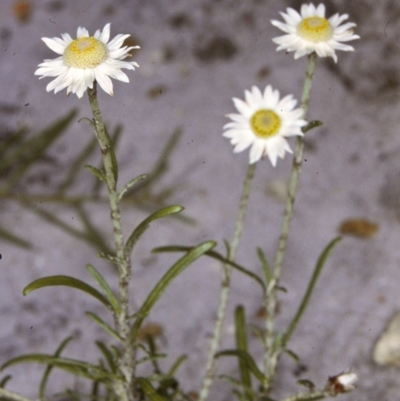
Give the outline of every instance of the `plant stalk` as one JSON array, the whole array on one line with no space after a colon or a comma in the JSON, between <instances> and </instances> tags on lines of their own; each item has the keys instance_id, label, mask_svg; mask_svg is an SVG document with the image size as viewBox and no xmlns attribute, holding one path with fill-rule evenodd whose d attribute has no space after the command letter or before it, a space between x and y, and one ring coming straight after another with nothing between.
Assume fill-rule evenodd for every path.
<instances>
[{"instance_id":1,"label":"plant stalk","mask_svg":"<svg viewBox=\"0 0 400 401\"><path fill-rule=\"evenodd\" d=\"M122 340L122 355L119 364L119 369L125 380L114 383L114 390L120 401L134 401L134 381L135 361L134 348L132 344L130 336L129 307L129 285L131 273L130 256L125 254L124 249L124 241L122 228L121 215L118 201L116 164L112 142L105 128L102 117L97 98L97 93L96 82L94 82L93 89L88 88L88 96L93 115L93 122L95 131L95 135L99 143L103 161L104 170L108 192L111 215L116 252L116 257L118 262L119 282L119 292L121 311L116 318L117 331Z\"/></svg>"},{"instance_id":2,"label":"plant stalk","mask_svg":"<svg viewBox=\"0 0 400 401\"><path fill-rule=\"evenodd\" d=\"M4 399L16 401L34 401L30 399L21 395L5 389L1 388L0 389L0 399Z\"/></svg>"},{"instance_id":3,"label":"plant stalk","mask_svg":"<svg viewBox=\"0 0 400 401\"><path fill-rule=\"evenodd\" d=\"M228 298L229 296L230 282L232 271L232 266L228 264L224 264L222 274L222 278L221 289L217 314L217 318L207 360L206 371L205 375L199 396L199 401L205 401L208 396L210 388L214 380L215 374L215 355L218 349L220 343ZM244 224L252 182L256 166L256 163L249 165L244 183L239 205L239 209L232 240L229 247L227 259L234 262Z\"/></svg>"},{"instance_id":4,"label":"plant stalk","mask_svg":"<svg viewBox=\"0 0 400 401\"><path fill-rule=\"evenodd\" d=\"M319 400L328 397L332 397L332 393L328 390L324 389L326 390L315 390L311 392L303 393L299 393L281 400L283 401L308 401Z\"/></svg>"},{"instance_id":5,"label":"plant stalk","mask_svg":"<svg viewBox=\"0 0 400 401\"><path fill-rule=\"evenodd\" d=\"M272 278L268 284L265 299L266 317L265 356L265 373L269 383L271 382L276 370L277 361L282 350L278 347L274 346L275 336L275 323L277 300L277 290L281 273L283 261L286 249L289 232L290 224L293 214L293 210L303 158L304 142L304 137L298 136L297 138L287 196L283 221L281 229L275 261L272 273ZM303 119L307 119L308 110L317 54L313 53L309 56L301 102L301 107L303 110Z\"/></svg>"}]
</instances>

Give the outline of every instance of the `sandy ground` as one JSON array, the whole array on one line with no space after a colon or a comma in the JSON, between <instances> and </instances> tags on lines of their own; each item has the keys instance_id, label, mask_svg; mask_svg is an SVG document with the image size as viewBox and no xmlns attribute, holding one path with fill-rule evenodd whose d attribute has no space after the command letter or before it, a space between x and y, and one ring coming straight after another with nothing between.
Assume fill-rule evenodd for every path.
<instances>
[{"instance_id":1,"label":"sandy ground","mask_svg":"<svg viewBox=\"0 0 400 401\"><path fill-rule=\"evenodd\" d=\"M277 0L216 1L150 0L37 1L32 1L33 12L28 22L19 22L10 1L0 2L0 42L2 53L0 68L0 120L3 133L10 133L25 125L36 133L73 108L79 108L79 117L89 116L88 100L46 93L45 83L32 75L38 63L55 55L39 39L67 32L74 35L79 24L93 32L111 21L111 34L130 33L142 48L134 55L141 68L129 74L131 84L115 83L115 97L100 93L100 103L108 125L124 124L118 155L121 165L121 183L151 169L171 133L180 126L184 133L171 158L169 170L153 190L176 188L165 202L183 204L196 226L172 219L154 223L134 254L132 293L135 305L139 305L161 274L175 261L176 255L151 255L154 246L173 244L195 244L208 239L216 239L222 252L222 239L230 239L249 153L233 155L230 143L221 135L226 113L234 112L231 97L241 97L246 88L271 84L284 94L292 93L299 99L307 60L276 52L271 38L281 34L268 22L288 5L298 7L301 2ZM295 311L319 253L338 232L339 225L347 218L364 218L378 225L377 233L366 239L346 235L330 258L309 307L289 346L302 358L301 370L288 357L281 360L275 392L277 399L299 389L295 381L305 377L322 386L328 377L350 368L360 375L357 391L342 400L399 400L398 368L375 366L371 357L373 345L391 317L399 308L399 281L400 146L398 101L399 85L399 25L400 5L393 1L325 1L329 13L348 13L362 39L353 43L356 53L339 53L338 65L330 60L318 60L309 118L323 120L324 126L309 132L299 191L282 280L289 293L281 295L278 328L283 329ZM107 337L83 314L87 309L102 314L104 309L85 295L62 289L46 289L23 298L21 289L32 280L46 275L66 274L90 281L85 265L91 262L115 283L115 274L90 246L52 226L12 201L4 200L1 207L1 225L35 244L33 250L24 250L2 241L1 245L0 294L0 361L28 352L52 352L67 335L75 336L65 355L97 361L98 353L93 341ZM190 356L178 375L184 389L199 390L217 304L220 266L211 260L201 259L173 283L148 320L163 326L159 349L169 354L165 367L183 352ZM277 193L289 175L290 157L273 169L267 159L259 163L237 261L260 273L261 269L254 249L259 245L273 261L284 203ZM61 180L73 157L84 147L91 135L89 125L73 123L65 136L55 143L45 160L41 160L28 178L15 189L16 193L50 193ZM264 324L257 314L263 301L258 286L235 272L223 346L232 346L232 310L237 303L245 304L250 322ZM34 399L43 367L28 365L5 370L14 376L8 387ZM89 205L85 208L103 233L109 233L108 211L104 205ZM39 204L79 229L80 225L76 211L55 204ZM56 372L48 395L64 390L67 385L78 390L82 382ZM139 208L125 207L126 233L147 215ZM219 381L213 388L212 400L233 399L228 385ZM71 193L80 194L93 179L83 171ZM232 359L221 361L219 373L236 373L236 361ZM253 340L251 345L261 364L260 347Z\"/></svg>"}]
</instances>

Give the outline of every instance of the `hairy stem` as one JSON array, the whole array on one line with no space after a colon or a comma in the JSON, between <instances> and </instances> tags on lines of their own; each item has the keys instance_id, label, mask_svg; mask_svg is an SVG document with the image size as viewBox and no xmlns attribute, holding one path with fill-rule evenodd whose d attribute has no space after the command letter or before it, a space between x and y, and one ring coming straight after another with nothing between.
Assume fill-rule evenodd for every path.
<instances>
[{"instance_id":1,"label":"hairy stem","mask_svg":"<svg viewBox=\"0 0 400 401\"><path fill-rule=\"evenodd\" d=\"M221 289L217 314L217 318L207 360L206 371L199 397L199 401L205 401L208 396L210 388L214 380L215 372L215 356L221 339L223 324L225 317L230 285L230 281L232 272L232 266L226 263L223 268ZM250 193L251 185L253 179L256 166L256 163L249 165L247 172L239 205L239 209L233 237L229 248L227 260L234 261L242 232Z\"/></svg>"},{"instance_id":2,"label":"hairy stem","mask_svg":"<svg viewBox=\"0 0 400 401\"><path fill-rule=\"evenodd\" d=\"M274 346L275 334L275 322L277 299L277 287L278 287L286 248L290 225L293 213L293 208L295 200L303 157L304 141L303 137L298 136L297 138L287 197L283 221L274 265L272 273L272 278L268 284L265 298L266 318L266 330L265 345L266 349L265 356L265 373L270 384L275 372L277 363L281 349ZM303 111L302 119L306 119L308 110L316 59L316 53L312 53L309 57L301 101L301 107Z\"/></svg>"},{"instance_id":3,"label":"hairy stem","mask_svg":"<svg viewBox=\"0 0 400 401\"><path fill-rule=\"evenodd\" d=\"M120 401L134 401L134 386L133 381L135 365L135 356L130 336L129 311L129 284L131 272L130 261L130 256L125 254L120 210L118 201L116 163L111 140L105 128L98 103L97 98L96 81L92 89L88 88L88 94L93 116L95 135L99 143L102 156L105 175L108 192L111 215L116 252L116 257L118 262L119 282L119 292L121 311L116 318L116 324L118 333L122 340L123 349L121 359L119 362L119 369L125 379L124 382L115 382L114 390Z\"/></svg>"}]
</instances>

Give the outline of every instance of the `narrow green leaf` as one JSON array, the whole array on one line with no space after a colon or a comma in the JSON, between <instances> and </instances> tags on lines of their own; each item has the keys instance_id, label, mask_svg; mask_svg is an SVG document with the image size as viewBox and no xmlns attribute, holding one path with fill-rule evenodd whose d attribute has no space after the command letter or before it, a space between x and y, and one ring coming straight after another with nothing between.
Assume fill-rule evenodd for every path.
<instances>
[{"instance_id":1,"label":"narrow green leaf","mask_svg":"<svg viewBox=\"0 0 400 401\"><path fill-rule=\"evenodd\" d=\"M111 139L114 148L116 148L120 137L122 133L122 126L118 125L112 134ZM93 195L98 195L101 188L101 181L97 180L96 180L90 191ZM97 168L101 170L103 167L102 161L99 167Z\"/></svg>"},{"instance_id":2,"label":"narrow green leaf","mask_svg":"<svg viewBox=\"0 0 400 401\"><path fill-rule=\"evenodd\" d=\"M337 237L330 242L324 249L320 255L318 259L309 283L306 290L302 300L297 311L288 327L283 339L282 344L284 347L288 343L307 307L310 300L316 284L324 266L327 259L334 248L341 239L341 237Z\"/></svg>"},{"instance_id":3,"label":"narrow green leaf","mask_svg":"<svg viewBox=\"0 0 400 401\"><path fill-rule=\"evenodd\" d=\"M298 384L307 388L311 391L315 388L315 384L311 381L307 379L300 379L302 380L298 380L297 383Z\"/></svg>"},{"instance_id":4,"label":"narrow green leaf","mask_svg":"<svg viewBox=\"0 0 400 401\"><path fill-rule=\"evenodd\" d=\"M157 358L154 358L154 357L157 353L157 349L155 341L153 336L149 335L147 335L146 338L149 350L149 355L151 356L151 360L155 374L162 374L161 370L159 366Z\"/></svg>"},{"instance_id":5,"label":"narrow green leaf","mask_svg":"<svg viewBox=\"0 0 400 401\"><path fill-rule=\"evenodd\" d=\"M6 375L0 382L0 388L4 389L7 383L11 380L12 376L10 375Z\"/></svg>"},{"instance_id":6,"label":"narrow green leaf","mask_svg":"<svg viewBox=\"0 0 400 401\"><path fill-rule=\"evenodd\" d=\"M101 233L94 225L90 219L89 215L84 209L82 204L78 203L78 204L73 205L84 228L86 236L88 240L106 253L111 253L113 250L108 247L107 242L103 237Z\"/></svg>"},{"instance_id":7,"label":"narrow green leaf","mask_svg":"<svg viewBox=\"0 0 400 401\"><path fill-rule=\"evenodd\" d=\"M92 385L91 393L90 398L92 401L96 401L100 399L99 396L99 388L100 382L98 381L94 381ZM106 398L105 398L106 400L108 399Z\"/></svg>"},{"instance_id":8,"label":"narrow green leaf","mask_svg":"<svg viewBox=\"0 0 400 401\"><path fill-rule=\"evenodd\" d=\"M217 245L215 241L209 241L203 243L192 249L172 266L163 276L150 293L137 313L135 322L132 329L132 340L135 341L140 327L152 308L170 284L176 277L192 263L202 255Z\"/></svg>"},{"instance_id":9,"label":"narrow green leaf","mask_svg":"<svg viewBox=\"0 0 400 401\"><path fill-rule=\"evenodd\" d=\"M158 360L159 359L163 359L167 357L167 354L163 353L158 353L151 356L147 356L137 360L137 365L147 362L151 361L154 367L154 361Z\"/></svg>"},{"instance_id":10,"label":"narrow green leaf","mask_svg":"<svg viewBox=\"0 0 400 401\"><path fill-rule=\"evenodd\" d=\"M11 151L12 147L19 147L22 143L23 139L25 138L29 131L26 126L15 132L9 134L5 134L7 135L1 139L0 154L0 160L4 160ZM0 168L0 177L7 172L8 167L6 165L5 168Z\"/></svg>"},{"instance_id":11,"label":"narrow green leaf","mask_svg":"<svg viewBox=\"0 0 400 401\"><path fill-rule=\"evenodd\" d=\"M278 332L275 336L273 345L273 349L276 350L282 350L284 346L284 342L283 344L284 339L284 335L282 332Z\"/></svg>"},{"instance_id":12,"label":"narrow green leaf","mask_svg":"<svg viewBox=\"0 0 400 401\"><path fill-rule=\"evenodd\" d=\"M111 371L112 372L117 372L118 368L113 354L108 348L103 341L96 341L96 345L102 353L106 360L108 364Z\"/></svg>"},{"instance_id":13,"label":"narrow green leaf","mask_svg":"<svg viewBox=\"0 0 400 401\"><path fill-rule=\"evenodd\" d=\"M264 293L266 289L265 285L262 279L257 275L251 271L240 265L224 257L216 251L210 251L205 253L205 255L217 260L225 264L229 264L235 269L246 275L250 278L256 281L262 288ZM172 245L170 246L158 247L153 249L152 252L156 253L169 252L186 252L192 249L192 247L186 246L178 246Z\"/></svg>"},{"instance_id":14,"label":"narrow green leaf","mask_svg":"<svg viewBox=\"0 0 400 401\"><path fill-rule=\"evenodd\" d=\"M100 180L105 183L106 181L106 179L103 172L97 168L93 166L89 165L85 165L84 167L95 176Z\"/></svg>"},{"instance_id":15,"label":"narrow green leaf","mask_svg":"<svg viewBox=\"0 0 400 401\"><path fill-rule=\"evenodd\" d=\"M249 326L253 332L256 337L259 338L259 339L264 346L265 346L265 333L264 329L261 328L256 325L252 324L249 324Z\"/></svg>"},{"instance_id":16,"label":"narrow green leaf","mask_svg":"<svg viewBox=\"0 0 400 401\"><path fill-rule=\"evenodd\" d=\"M73 401L83 401L82 398L82 394L81 394L78 392L70 389L65 390L67 391L57 394L59 396L66 396L66 399Z\"/></svg>"},{"instance_id":17,"label":"narrow green leaf","mask_svg":"<svg viewBox=\"0 0 400 401\"><path fill-rule=\"evenodd\" d=\"M248 352L242 350L235 349L231 350L227 350L216 353L216 357L225 356L235 356L243 360L246 364L248 368L251 372L260 382L263 386L267 386L268 384L268 380L261 371L258 367L254 360Z\"/></svg>"},{"instance_id":18,"label":"narrow green leaf","mask_svg":"<svg viewBox=\"0 0 400 401\"><path fill-rule=\"evenodd\" d=\"M297 364L300 363L300 359L298 355L294 352L292 350L286 349L283 351L290 356Z\"/></svg>"},{"instance_id":19,"label":"narrow green leaf","mask_svg":"<svg viewBox=\"0 0 400 401\"><path fill-rule=\"evenodd\" d=\"M171 391L175 393L179 386L179 382L173 377L167 377L165 378L164 378L160 381L158 390L159 394L166 395L168 398L168 395Z\"/></svg>"},{"instance_id":20,"label":"narrow green leaf","mask_svg":"<svg viewBox=\"0 0 400 401\"><path fill-rule=\"evenodd\" d=\"M225 254L227 255L226 258L227 259L231 252L231 247L229 243L225 238L223 241L225 248Z\"/></svg>"},{"instance_id":21,"label":"narrow green leaf","mask_svg":"<svg viewBox=\"0 0 400 401\"><path fill-rule=\"evenodd\" d=\"M111 345L111 347L116 357L116 359L120 359L122 357L121 350L120 348L114 345Z\"/></svg>"},{"instance_id":22,"label":"narrow green leaf","mask_svg":"<svg viewBox=\"0 0 400 401\"><path fill-rule=\"evenodd\" d=\"M244 386L242 381L236 379L231 376L227 375L218 375L217 378L225 381L231 384L235 389L240 395L243 396L245 401L252 401L254 400L265 401L264 398L260 397L259 393L252 390L254 389L247 387ZM244 390L244 393L240 392ZM240 389L241 391L238 390Z\"/></svg>"},{"instance_id":23,"label":"narrow green leaf","mask_svg":"<svg viewBox=\"0 0 400 401\"><path fill-rule=\"evenodd\" d=\"M116 149L119 138L120 135L122 131L121 127L118 128L114 134L114 138L111 138L105 126L104 127L105 134L108 138L109 147L108 145L108 151L111 157L112 168L113 172L114 179L117 184L118 180L118 165L115 153L115 149Z\"/></svg>"},{"instance_id":24,"label":"narrow green leaf","mask_svg":"<svg viewBox=\"0 0 400 401\"><path fill-rule=\"evenodd\" d=\"M128 190L132 188L135 184L148 178L148 176L147 174L143 174L129 181L121 190L118 195L118 201L120 202Z\"/></svg>"},{"instance_id":25,"label":"narrow green leaf","mask_svg":"<svg viewBox=\"0 0 400 401\"><path fill-rule=\"evenodd\" d=\"M301 129L303 133L305 133L310 130L317 127L321 126L324 124L320 121L318 120L315 120L311 121L305 126Z\"/></svg>"},{"instance_id":26,"label":"narrow green leaf","mask_svg":"<svg viewBox=\"0 0 400 401\"><path fill-rule=\"evenodd\" d=\"M74 182L78 174L81 169L83 163L94 151L97 147L97 141L95 137L93 137L77 156L71 163L69 163L70 166L67 172L63 181L59 184L57 188L59 192L63 192L70 187Z\"/></svg>"},{"instance_id":27,"label":"narrow green leaf","mask_svg":"<svg viewBox=\"0 0 400 401\"><path fill-rule=\"evenodd\" d=\"M77 110L73 110L59 119L54 123L48 126L40 133L34 136L22 144L12 153L0 161L0 171L4 169L4 168L13 167L13 173L8 177L7 186L9 188L13 187L30 167L34 163L38 160L59 136L64 133L64 132L76 116Z\"/></svg>"},{"instance_id":28,"label":"narrow green leaf","mask_svg":"<svg viewBox=\"0 0 400 401\"><path fill-rule=\"evenodd\" d=\"M260 247L257 247L257 254L260 260L264 272L264 276L267 284L268 283L269 283L272 277L272 274L270 265L264 253Z\"/></svg>"},{"instance_id":29,"label":"narrow green leaf","mask_svg":"<svg viewBox=\"0 0 400 401\"><path fill-rule=\"evenodd\" d=\"M52 365L48 365L45 370L43 374L43 376L39 386L39 399L44 401L45 397L45 393L48 380L49 377L54 366ZM54 357L59 357L65 348L72 339L72 337L70 336L63 340L56 350L54 354Z\"/></svg>"},{"instance_id":30,"label":"narrow green leaf","mask_svg":"<svg viewBox=\"0 0 400 401\"><path fill-rule=\"evenodd\" d=\"M34 281L28 285L23 289L23 294L24 296L35 290L45 287L54 286L65 286L77 289L82 291L92 296L97 299L101 302L107 307L112 310L112 306L108 300L98 291L94 288L82 281L75 278L69 276L59 275L55 275L41 278Z\"/></svg>"},{"instance_id":31,"label":"narrow green leaf","mask_svg":"<svg viewBox=\"0 0 400 401\"><path fill-rule=\"evenodd\" d=\"M95 380L121 380L120 377L103 369L99 366L93 365L83 361L73 359L58 357L46 354L27 354L9 360L0 367L1 370L14 365L22 363L36 363L54 366L74 374Z\"/></svg>"},{"instance_id":32,"label":"narrow green leaf","mask_svg":"<svg viewBox=\"0 0 400 401\"><path fill-rule=\"evenodd\" d=\"M99 317L95 314L91 312L88 311L84 313L89 317L95 322L104 330L118 341L121 342L121 339L116 331L113 329Z\"/></svg>"},{"instance_id":33,"label":"narrow green leaf","mask_svg":"<svg viewBox=\"0 0 400 401\"><path fill-rule=\"evenodd\" d=\"M228 375L227 375L222 374L217 376L218 379L223 380L235 387L242 388L243 388L243 383L239 380L238 379Z\"/></svg>"},{"instance_id":34,"label":"narrow green leaf","mask_svg":"<svg viewBox=\"0 0 400 401\"><path fill-rule=\"evenodd\" d=\"M237 389L233 389L232 391L235 396L236 396L239 401L248 401L248 398L242 393L238 390Z\"/></svg>"},{"instance_id":35,"label":"narrow green leaf","mask_svg":"<svg viewBox=\"0 0 400 401\"><path fill-rule=\"evenodd\" d=\"M243 351L248 352L246 325L245 311L243 305L238 305L235 311L235 330L236 344L236 348ZM245 387L250 388L252 387L251 377L250 372L246 363L243 359L239 358L238 357L239 369L242 383Z\"/></svg>"},{"instance_id":36,"label":"narrow green leaf","mask_svg":"<svg viewBox=\"0 0 400 401\"><path fill-rule=\"evenodd\" d=\"M174 363L171 367L167 374L167 376L173 377L176 373L180 366L181 366L183 362L187 360L187 355L181 355Z\"/></svg>"},{"instance_id":37,"label":"narrow green leaf","mask_svg":"<svg viewBox=\"0 0 400 401\"><path fill-rule=\"evenodd\" d=\"M149 380L143 377L138 377L137 379L136 377L136 382L142 390L147 397L152 401L168 401L168 399L164 397L157 393L155 389Z\"/></svg>"},{"instance_id":38,"label":"narrow green leaf","mask_svg":"<svg viewBox=\"0 0 400 401\"><path fill-rule=\"evenodd\" d=\"M32 248L32 244L24 239L21 238L15 235L9 231L1 227L0 228L0 238L5 241L12 243L23 248L28 249Z\"/></svg>"},{"instance_id":39,"label":"narrow green leaf","mask_svg":"<svg viewBox=\"0 0 400 401\"><path fill-rule=\"evenodd\" d=\"M311 394L308 393L304 394L298 395L298 400L305 401L315 401L324 399L327 397L324 393L323 395L319 394ZM301 395L301 399L300 397Z\"/></svg>"},{"instance_id":40,"label":"narrow green leaf","mask_svg":"<svg viewBox=\"0 0 400 401\"><path fill-rule=\"evenodd\" d=\"M104 278L98 271L95 267L90 264L87 264L87 269L91 275L94 279L99 285L104 292L105 295L109 302L112 306L114 310L117 315L120 313L121 309L118 301L115 295Z\"/></svg>"},{"instance_id":41,"label":"narrow green leaf","mask_svg":"<svg viewBox=\"0 0 400 401\"><path fill-rule=\"evenodd\" d=\"M135 229L127 241L124 252L125 252L125 255L130 255L136 243L140 237L154 220L158 219L174 214L180 213L184 208L178 205L174 205L165 207L153 213L140 223Z\"/></svg>"},{"instance_id":42,"label":"narrow green leaf","mask_svg":"<svg viewBox=\"0 0 400 401\"><path fill-rule=\"evenodd\" d=\"M137 191L149 186L162 176L167 171L168 167L168 161L182 134L182 130L179 128L177 128L170 137L167 142L150 173L149 172L147 180L142 181L135 187L133 192Z\"/></svg>"},{"instance_id":43,"label":"narrow green leaf","mask_svg":"<svg viewBox=\"0 0 400 401\"><path fill-rule=\"evenodd\" d=\"M38 207L37 204L30 203L26 201L20 201L21 204L26 208L30 210L49 223L54 225L72 236L76 239L81 239L93 246L97 248L102 245L95 239L86 232L82 232L74 227L66 223L59 218L54 214L50 213L46 210Z\"/></svg>"}]
</instances>

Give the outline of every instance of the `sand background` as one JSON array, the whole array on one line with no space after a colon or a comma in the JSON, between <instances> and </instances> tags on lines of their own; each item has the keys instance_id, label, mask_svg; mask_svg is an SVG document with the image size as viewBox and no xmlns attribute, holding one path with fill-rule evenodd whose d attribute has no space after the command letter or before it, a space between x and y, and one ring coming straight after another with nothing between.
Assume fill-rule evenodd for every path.
<instances>
[{"instance_id":1,"label":"sand background","mask_svg":"<svg viewBox=\"0 0 400 401\"><path fill-rule=\"evenodd\" d=\"M231 238L249 153L233 154L230 143L221 135L226 113L234 112L231 97L242 97L245 89L270 84L287 94L300 98L306 63L305 57L295 62L291 54L277 53L271 39L281 33L269 23L287 6L299 7L300 1L280 1L89 0L32 1L32 14L28 22L19 22L11 1L0 3L0 124L4 136L25 125L36 133L75 107L81 117L90 115L87 99L45 92L46 79L40 81L32 74L43 59L56 57L39 38L57 36L68 31L73 37L78 26L84 26L92 33L111 21L111 36L128 32L142 48L133 57L141 66L136 72L129 72L130 84L116 82L114 98L100 92L99 99L106 123L113 128L120 122L124 128L118 151L121 183L151 169L172 132L179 126L184 133L170 159L169 170L152 189L156 194L169 187L176 189L162 202L184 204L186 215L197 221L195 226L171 219L154 223L134 252L132 294L134 304L139 306L160 275L176 260L176 255L151 255L152 247L170 244L195 244L212 238L219 242L218 251L223 251L222 240ZM399 400L398 368L376 366L371 359L373 345L390 318L399 308L400 212L399 58L400 6L396 1L325 1L328 13L348 13L362 39L353 43L356 53L338 53L339 62L318 59L309 116L325 124L307 135L305 157L282 280L289 293L281 295L277 327L283 329L295 311L319 253L338 232L339 225L347 218L364 218L379 225L376 234L367 239L345 236L330 258L307 311L292 340L291 348L300 355L304 368L300 373L292 359L282 358L275 393L279 398L297 390L296 379L307 378L322 386L328 377L350 368L360 375L357 392L346 396L342 400ZM110 280L116 281L112 268L97 257L93 248L47 223L11 200L2 200L0 212L1 225L35 244L32 250L24 250L6 242L1 242L0 279L0 361L28 352L52 352L67 335L75 336L64 355L97 361L99 355L93 340L108 338L83 313L88 309L103 315L104 309L86 295L63 289L46 289L23 298L21 289L32 280L47 275L66 274L90 281L85 265L92 262ZM178 375L184 389L198 391L201 382L217 304L220 266L210 259L202 259L175 280L148 320L163 327L159 348L169 355L164 367L184 352L190 356ZM273 261L284 204L279 194L291 167L290 156L273 169L267 159L258 164L246 225L237 260L257 272L262 272L254 248L259 245ZM47 155L15 189L15 193L51 194L73 159L92 136L89 125L72 123L67 134L54 144ZM255 284L235 272L223 346L232 346L232 310L237 303L245 304L250 322L264 324L257 314L262 303L262 293ZM8 387L34 399L43 368L35 364L6 370L14 376ZM89 204L84 208L111 244L107 206ZM81 389L82 382L56 371L48 395L70 388ZM76 212L65 206L39 203L66 222L81 227ZM142 208L127 207L123 209L127 233L147 215ZM233 397L227 384L219 381L213 388L212 400L227 400ZM83 171L70 193L81 194L93 179ZM229 359L220 362L220 373L236 373L236 361ZM258 362L263 361L256 340L251 342Z\"/></svg>"}]
</instances>

